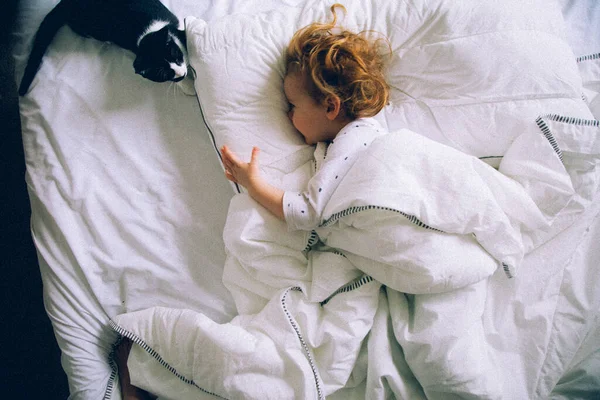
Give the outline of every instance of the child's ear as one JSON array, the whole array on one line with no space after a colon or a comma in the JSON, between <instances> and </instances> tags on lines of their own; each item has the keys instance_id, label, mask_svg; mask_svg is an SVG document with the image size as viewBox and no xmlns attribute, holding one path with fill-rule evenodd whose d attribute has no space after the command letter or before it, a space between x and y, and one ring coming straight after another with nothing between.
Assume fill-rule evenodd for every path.
<instances>
[{"instance_id":1,"label":"child's ear","mask_svg":"<svg viewBox=\"0 0 600 400\"><path fill-rule=\"evenodd\" d=\"M332 121L336 119L340 114L341 108L341 102L338 96L331 95L327 98L326 102L327 110L327 118Z\"/></svg>"}]
</instances>

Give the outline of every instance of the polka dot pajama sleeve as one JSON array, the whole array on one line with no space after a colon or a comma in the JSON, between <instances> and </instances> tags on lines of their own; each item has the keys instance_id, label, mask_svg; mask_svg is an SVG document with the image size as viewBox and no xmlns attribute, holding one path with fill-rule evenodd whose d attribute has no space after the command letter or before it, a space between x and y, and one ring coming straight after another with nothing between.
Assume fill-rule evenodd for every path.
<instances>
[{"instance_id":1,"label":"polka dot pajama sleeve","mask_svg":"<svg viewBox=\"0 0 600 400\"><path fill-rule=\"evenodd\" d=\"M283 199L284 216L290 230L303 230L310 231L322 224L323 212L328 201L361 152L365 150L375 137L379 136L383 130L375 120L370 119L360 119L349 124L341 130L334 140L325 151L315 151L317 171L308 184L307 190L303 192L285 192Z\"/></svg>"}]
</instances>

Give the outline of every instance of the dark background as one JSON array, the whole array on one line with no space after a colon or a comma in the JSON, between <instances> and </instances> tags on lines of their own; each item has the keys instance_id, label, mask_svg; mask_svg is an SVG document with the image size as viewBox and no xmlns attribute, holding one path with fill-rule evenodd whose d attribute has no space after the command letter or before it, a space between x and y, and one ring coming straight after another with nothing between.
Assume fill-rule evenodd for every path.
<instances>
[{"instance_id":1,"label":"dark background","mask_svg":"<svg viewBox=\"0 0 600 400\"><path fill-rule=\"evenodd\" d=\"M2 364L0 378L1 397L13 399L66 399L68 395L67 380L60 363L60 351L55 340L50 321L45 313L42 296L42 282L29 227L30 207L25 180L25 165L23 152L13 60L11 54L12 32L18 0L4 0L0 8L0 225L0 291L2 298L0 319L2 326Z\"/></svg>"}]
</instances>

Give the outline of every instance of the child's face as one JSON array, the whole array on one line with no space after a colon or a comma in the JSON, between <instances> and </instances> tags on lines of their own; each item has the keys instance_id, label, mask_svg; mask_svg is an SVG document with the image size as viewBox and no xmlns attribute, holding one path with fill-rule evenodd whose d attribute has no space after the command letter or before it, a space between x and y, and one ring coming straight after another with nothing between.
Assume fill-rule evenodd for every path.
<instances>
[{"instance_id":1,"label":"child's face","mask_svg":"<svg viewBox=\"0 0 600 400\"><path fill-rule=\"evenodd\" d=\"M284 92L290 106L288 116L296 129L304 136L306 143L311 145L323 141L329 141L334 139L337 131L331 133L331 122L327 117L327 105L317 103L309 94L304 76L299 72L289 72L284 79Z\"/></svg>"}]
</instances>

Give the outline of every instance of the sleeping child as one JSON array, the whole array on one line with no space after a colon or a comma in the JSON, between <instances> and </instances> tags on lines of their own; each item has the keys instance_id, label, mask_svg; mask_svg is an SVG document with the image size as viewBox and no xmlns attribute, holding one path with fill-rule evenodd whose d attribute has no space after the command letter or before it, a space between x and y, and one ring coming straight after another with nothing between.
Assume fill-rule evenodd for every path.
<instances>
[{"instance_id":1,"label":"sleeping child","mask_svg":"<svg viewBox=\"0 0 600 400\"><path fill-rule=\"evenodd\" d=\"M295 33L288 47L285 62L284 92L289 104L288 116L294 126L309 145L315 145L316 172L303 192L284 191L272 185L262 177L259 167L259 148L253 147L250 162L244 162L226 146L221 148L226 178L245 187L251 197L280 219L285 221L289 230L311 231L323 226L325 222L324 211L330 199L355 163L375 139L387 133L373 117L383 109L389 98L389 88L383 72L385 57L380 50L386 47L390 51L389 42L384 38L374 41L368 40L364 33L355 33L337 28L336 4L330 8L334 19L329 23L313 23ZM406 296L415 307L408 319L414 319L412 323L402 327L398 325L395 333L410 366L430 399L453 395L482 398L500 398L501 379L488 367L494 364L487 349L480 319L475 318L471 326L464 325L458 316L467 307L480 318L485 302L486 280L480 279L462 287L456 293L447 287L442 290L431 287ZM363 229L364 241L375 240L370 247L383 248L384 232L367 233L371 229ZM426 312L431 305L437 307L443 302L447 314L434 320ZM436 353L424 344L432 340L444 344L439 348L452 349L446 354ZM398 300L389 307L393 312L398 309L403 291L399 290L388 298ZM449 248L441 264L449 264L452 256ZM464 359L468 360L466 370L456 373ZM482 393L469 393L472 387L480 388ZM476 243L477 251L485 253Z\"/></svg>"},{"instance_id":2,"label":"sleeping child","mask_svg":"<svg viewBox=\"0 0 600 400\"><path fill-rule=\"evenodd\" d=\"M226 146L222 147L226 178L247 188L249 195L278 217L286 221L290 229L312 230L320 224L323 207L358 155L363 150L378 136L384 133L382 128L373 117L388 103L389 89L383 73L384 58L378 48L384 39L373 42L368 41L363 35L344 31L332 35L331 30L335 28L337 17L333 6L334 19L330 24L314 23L298 31L291 40L286 53L286 74L284 80L284 91L289 104L288 116L294 126L309 145L317 145L316 153L322 153L323 157L317 157L317 172L308 185L308 190L302 193L285 192L269 184L260 174L258 161L259 148L253 149L250 163L244 163Z\"/></svg>"}]
</instances>

